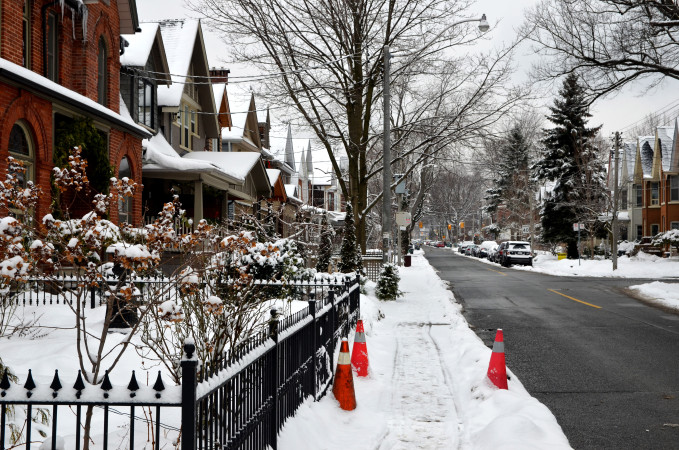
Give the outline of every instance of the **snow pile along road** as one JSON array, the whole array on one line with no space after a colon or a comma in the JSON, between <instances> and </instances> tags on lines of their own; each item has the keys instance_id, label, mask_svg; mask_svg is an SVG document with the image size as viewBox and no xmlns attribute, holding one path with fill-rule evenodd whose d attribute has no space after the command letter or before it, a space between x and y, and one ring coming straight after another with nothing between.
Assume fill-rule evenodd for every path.
<instances>
[{"instance_id":1,"label":"snow pile along road","mask_svg":"<svg viewBox=\"0 0 679 450\"><path fill-rule=\"evenodd\" d=\"M486 378L491 351L470 329L453 297L424 257L418 252L412 257L412 267L400 269L401 278L400 289L406 293L400 300L380 303L372 294L374 283L368 285L369 295L360 296L370 362L370 377L354 379L358 409L349 412L341 410L331 392L317 403L307 401L286 424L279 436L279 449L479 449L494 448L549 449L570 448L567 440L551 412L528 394L515 376L511 376L508 391L498 390ZM511 368L511 336L505 336L508 363Z\"/></svg>"}]
</instances>

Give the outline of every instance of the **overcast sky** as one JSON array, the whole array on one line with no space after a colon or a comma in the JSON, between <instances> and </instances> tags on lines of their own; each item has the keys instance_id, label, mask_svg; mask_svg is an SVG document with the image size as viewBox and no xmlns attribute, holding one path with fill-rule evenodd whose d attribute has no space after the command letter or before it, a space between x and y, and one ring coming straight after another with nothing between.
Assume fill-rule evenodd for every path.
<instances>
[{"instance_id":1,"label":"overcast sky","mask_svg":"<svg viewBox=\"0 0 679 450\"><path fill-rule=\"evenodd\" d=\"M590 122L592 126L604 124L603 130L606 135L642 119L648 114L669 104L677 98L676 91L679 86L679 82L666 82L659 88L642 96L644 86L640 84L627 88L614 97L598 101L592 108L593 117ZM478 0L469 12L485 13L493 27L488 33L491 42L510 42L515 34L515 29L521 24L525 8L534 4L539 0ZM148 21L171 18L196 17L194 13L183 6L184 0L136 0L141 21ZM237 75L238 67L230 63L224 57L227 48L216 35L211 34L209 30L204 30L210 65L232 68L232 75ZM524 77L530 67L531 51L527 44L517 61L519 73L517 77ZM553 91L545 95L543 106L552 104L559 82Z\"/></svg>"}]
</instances>

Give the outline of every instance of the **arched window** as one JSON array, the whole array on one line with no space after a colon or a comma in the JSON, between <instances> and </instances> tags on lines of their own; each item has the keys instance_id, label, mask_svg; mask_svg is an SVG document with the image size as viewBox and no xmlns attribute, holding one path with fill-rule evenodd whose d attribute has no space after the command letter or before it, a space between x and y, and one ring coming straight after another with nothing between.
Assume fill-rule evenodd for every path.
<instances>
[{"instance_id":1,"label":"arched window","mask_svg":"<svg viewBox=\"0 0 679 450\"><path fill-rule=\"evenodd\" d=\"M118 202L118 215L119 223L132 223L132 197L126 197L120 196ZM123 157L120 163L118 174L118 179L128 178L132 178L131 168L127 157Z\"/></svg>"},{"instance_id":2,"label":"arched window","mask_svg":"<svg viewBox=\"0 0 679 450\"><path fill-rule=\"evenodd\" d=\"M108 81L107 62L108 57L106 44L102 36L99 41L98 50L98 71L97 86L98 90L97 97L97 102L102 105L107 106Z\"/></svg>"},{"instance_id":3,"label":"arched window","mask_svg":"<svg viewBox=\"0 0 679 450\"><path fill-rule=\"evenodd\" d=\"M12 157L22 162L25 169L25 173L17 173L23 187L26 187L28 181L34 181L34 151L32 141L27 127L20 122L16 122L13 126L10 132L9 141L9 152Z\"/></svg>"}]
</instances>

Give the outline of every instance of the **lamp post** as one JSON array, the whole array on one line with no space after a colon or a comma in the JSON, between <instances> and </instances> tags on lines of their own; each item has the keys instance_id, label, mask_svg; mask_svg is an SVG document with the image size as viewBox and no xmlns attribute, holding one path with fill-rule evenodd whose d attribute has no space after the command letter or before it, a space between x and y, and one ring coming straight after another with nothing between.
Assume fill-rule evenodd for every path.
<instances>
[{"instance_id":1,"label":"lamp post","mask_svg":"<svg viewBox=\"0 0 679 450\"><path fill-rule=\"evenodd\" d=\"M383 67L384 65L383 94L384 112L383 145L383 185L382 222L383 262L388 262L389 254L391 248L392 234L391 199L391 166L390 113L390 63L391 55L388 44L383 47ZM448 29L463 23L472 22L479 22L478 29L482 32L488 31L490 26L484 13L480 18L462 20L454 23L439 33L433 40L437 40Z\"/></svg>"}]
</instances>

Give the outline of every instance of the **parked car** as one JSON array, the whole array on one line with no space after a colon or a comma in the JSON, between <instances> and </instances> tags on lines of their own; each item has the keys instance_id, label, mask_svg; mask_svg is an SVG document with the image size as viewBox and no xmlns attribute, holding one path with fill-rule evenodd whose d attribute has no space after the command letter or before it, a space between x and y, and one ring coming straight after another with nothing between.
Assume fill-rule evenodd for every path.
<instances>
[{"instance_id":1,"label":"parked car","mask_svg":"<svg viewBox=\"0 0 679 450\"><path fill-rule=\"evenodd\" d=\"M465 255L468 256L472 256L473 254L474 248L475 248L478 246L474 244L470 244L466 249L465 251Z\"/></svg>"},{"instance_id":2,"label":"parked car","mask_svg":"<svg viewBox=\"0 0 679 450\"><path fill-rule=\"evenodd\" d=\"M460 243L458 247L458 252L462 254L465 254L465 252L468 246L473 244L473 242L471 241L464 241Z\"/></svg>"},{"instance_id":3,"label":"parked car","mask_svg":"<svg viewBox=\"0 0 679 450\"><path fill-rule=\"evenodd\" d=\"M479 245L479 249L477 253L477 256L481 258L487 258L489 254L489 251L494 248L497 247L497 242L488 240L490 241L484 241Z\"/></svg>"},{"instance_id":4,"label":"parked car","mask_svg":"<svg viewBox=\"0 0 679 450\"><path fill-rule=\"evenodd\" d=\"M499 262L502 266L507 267L511 266L513 264L520 264L532 266L532 256L530 250L530 243L525 241L506 241L501 244L498 251L498 256Z\"/></svg>"},{"instance_id":5,"label":"parked car","mask_svg":"<svg viewBox=\"0 0 679 450\"><path fill-rule=\"evenodd\" d=\"M445 247L445 243L442 241L438 241L437 243L436 241L435 247L439 248L443 248Z\"/></svg>"},{"instance_id":6,"label":"parked car","mask_svg":"<svg viewBox=\"0 0 679 450\"><path fill-rule=\"evenodd\" d=\"M488 251L488 260L492 262L497 262L497 258L499 246L496 245L495 247Z\"/></svg>"}]
</instances>

